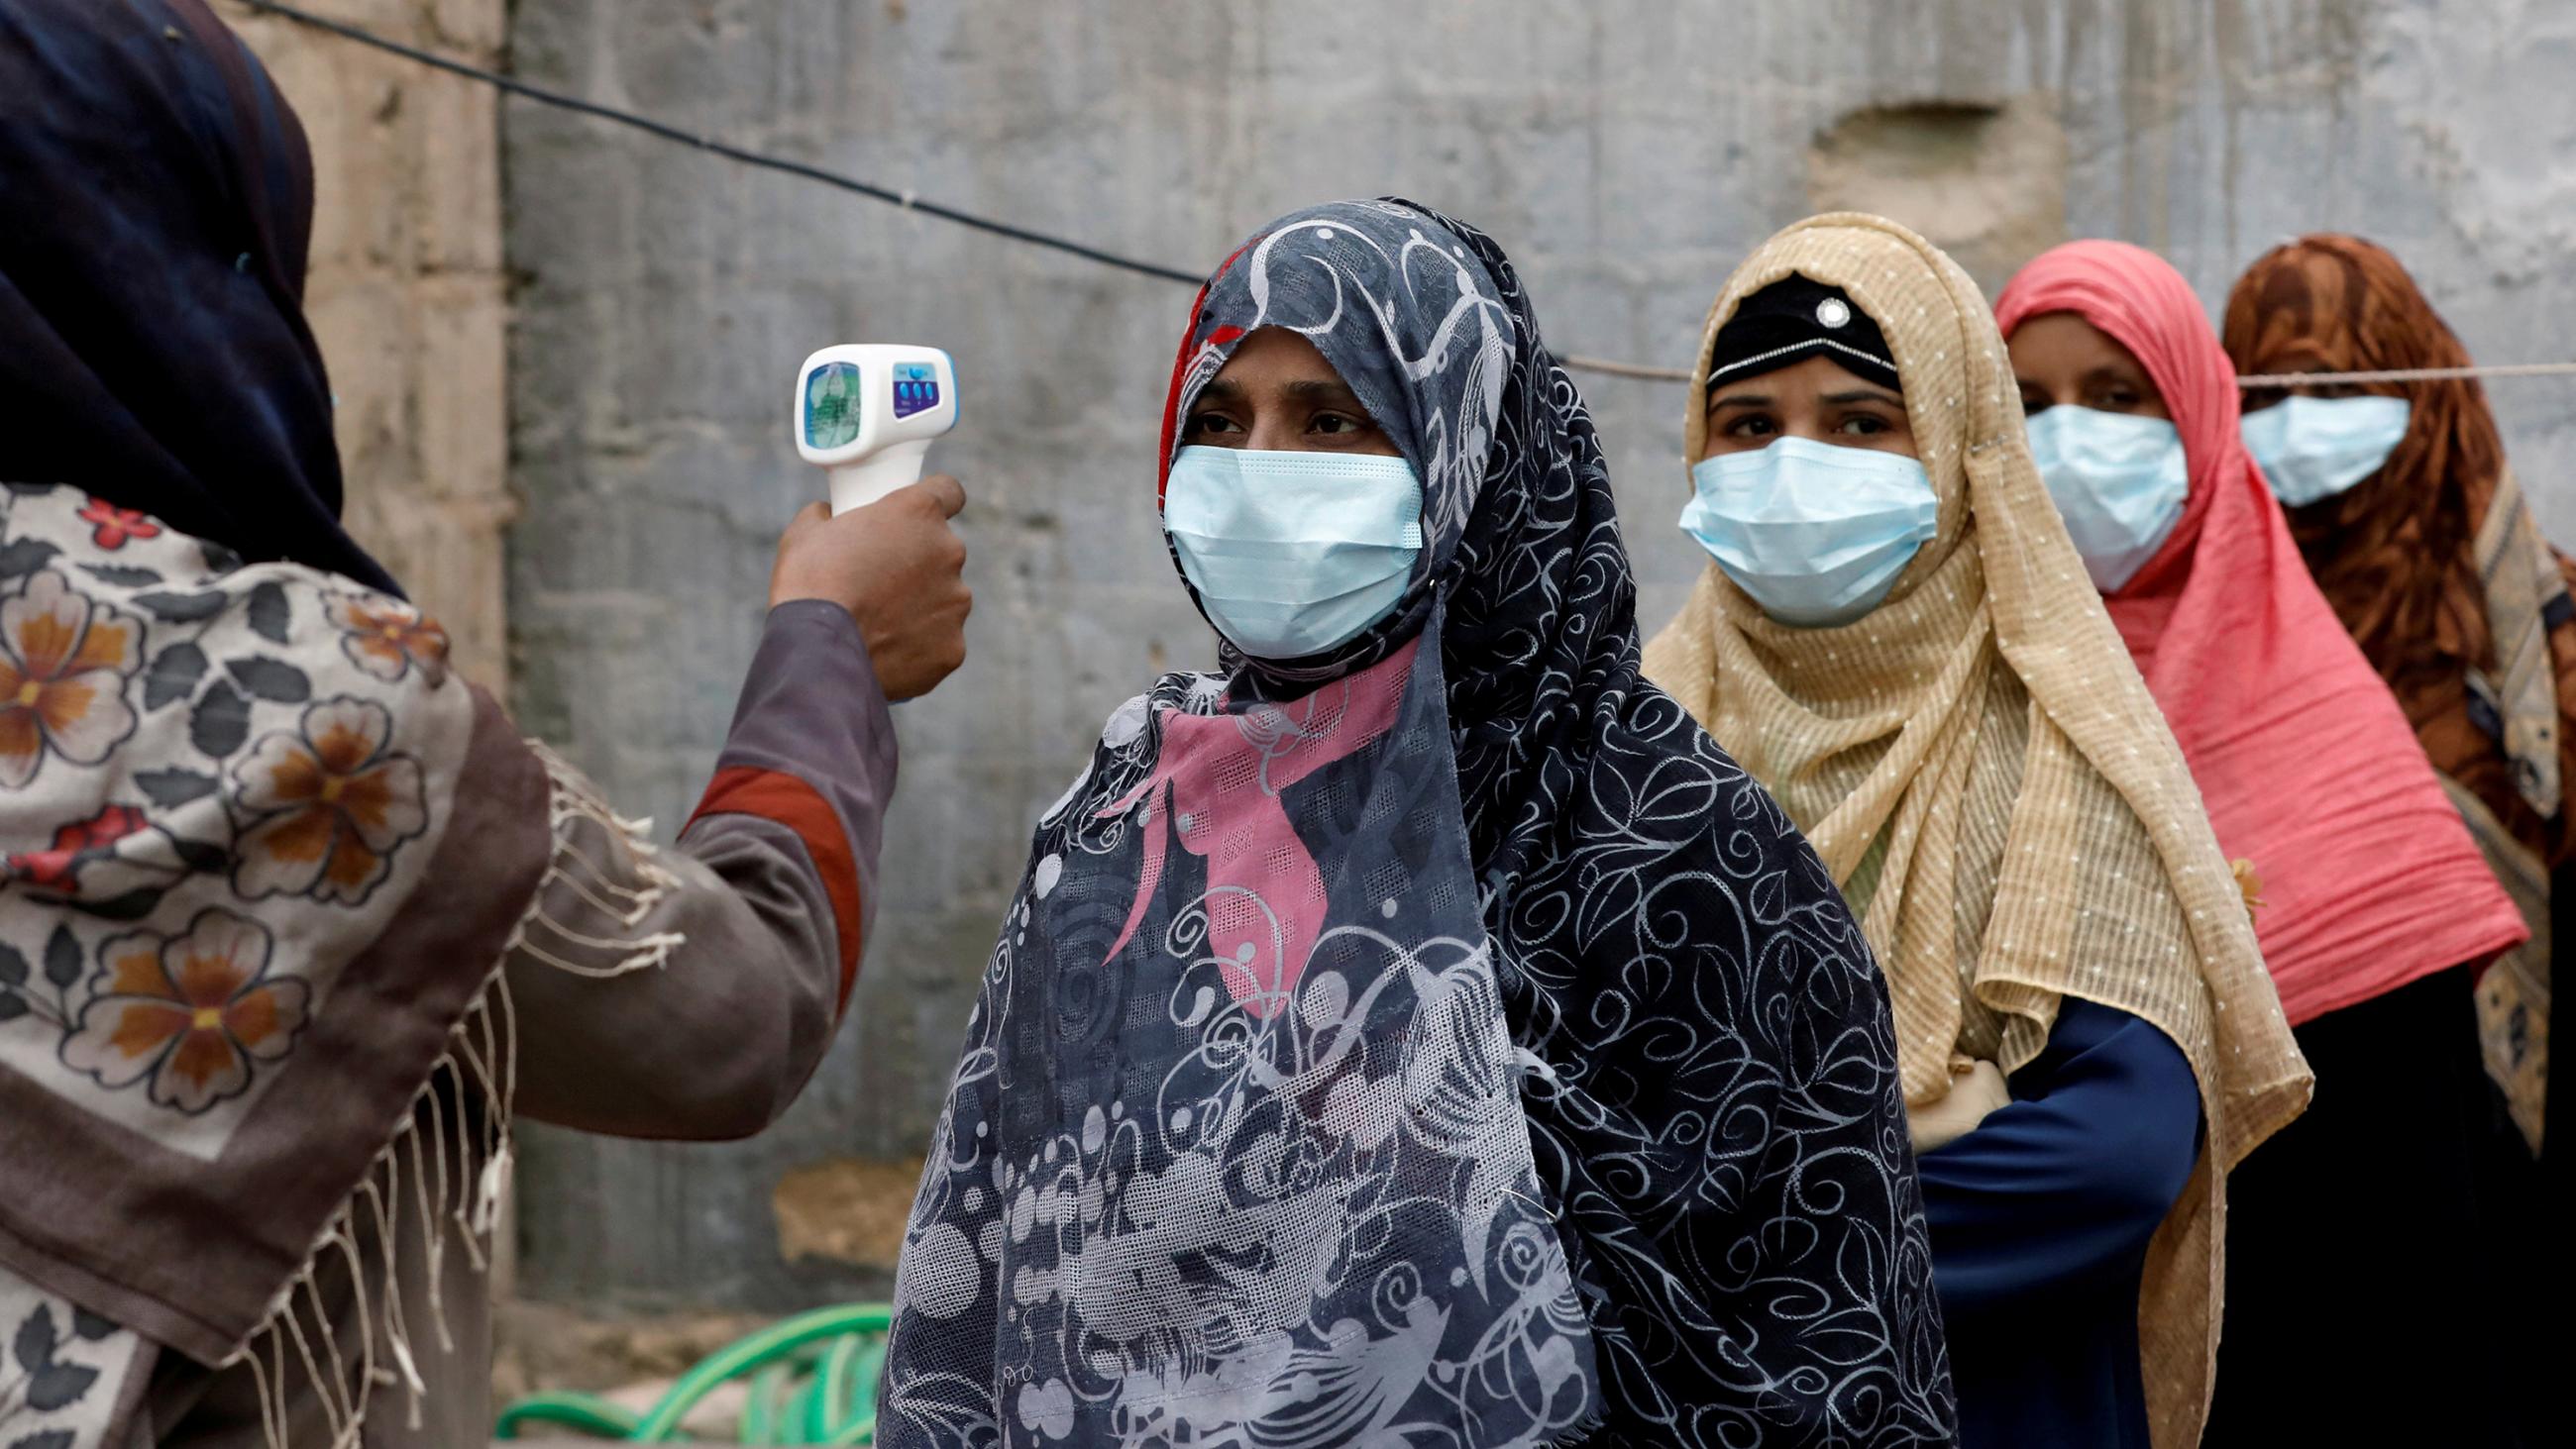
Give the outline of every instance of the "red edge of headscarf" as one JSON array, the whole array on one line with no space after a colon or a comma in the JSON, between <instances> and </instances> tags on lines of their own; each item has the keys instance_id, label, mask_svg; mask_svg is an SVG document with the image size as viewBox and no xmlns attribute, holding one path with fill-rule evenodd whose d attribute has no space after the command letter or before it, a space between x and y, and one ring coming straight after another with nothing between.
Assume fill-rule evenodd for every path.
<instances>
[{"instance_id":1,"label":"red edge of headscarf","mask_svg":"<svg viewBox=\"0 0 2576 1449\"><path fill-rule=\"evenodd\" d=\"M1182 384L1201 344L1198 334L1209 292L1243 254L1262 239L1256 236L1245 241L1229 254L1197 291L1183 335L1178 346L1167 389L1167 396L1158 443L1157 506L1160 510L1175 449ZM1241 338L1241 329L1227 327L1207 339L1204 345L1227 346Z\"/></svg>"},{"instance_id":2,"label":"red edge of headscarf","mask_svg":"<svg viewBox=\"0 0 2576 1449\"><path fill-rule=\"evenodd\" d=\"M718 769L688 824L714 815L745 814L786 826L803 843L832 908L839 969L836 1015L845 1010L859 971L864 922L858 861L839 813L811 784L794 776L766 769L738 766Z\"/></svg>"},{"instance_id":3,"label":"red edge of headscarf","mask_svg":"<svg viewBox=\"0 0 2576 1449\"><path fill-rule=\"evenodd\" d=\"M2289 1019L2297 1024L2459 964L2483 964L2529 935L2435 776L2401 710L2315 586L2263 477L2243 448L2235 373L2194 291L2161 256L2122 242L2080 241L2054 248L2025 267L1997 298L1997 322L2007 337L2029 317L2063 311L2081 317L2133 353L2156 383L2186 447L2192 491L2172 540L2106 605L2181 745L2224 851L2252 862L2267 903L2256 914L2257 933Z\"/></svg>"}]
</instances>

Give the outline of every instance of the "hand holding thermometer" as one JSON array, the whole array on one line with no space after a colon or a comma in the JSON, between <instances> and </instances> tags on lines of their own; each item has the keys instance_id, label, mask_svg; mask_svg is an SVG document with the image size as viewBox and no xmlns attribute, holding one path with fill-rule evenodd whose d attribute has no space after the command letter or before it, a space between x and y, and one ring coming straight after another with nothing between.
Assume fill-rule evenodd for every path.
<instances>
[{"instance_id":1,"label":"hand holding thermometer","mask_svg":"<svg viewBox=\"0 0 2576 1449\"><path fill-rule=\"evenodd\" d=\"M896 344L846 344L823 348L807 358L798 373L791 421L800 454L808 462L829 469L832 512L839 516L919 481L929 441L950 431L959 416L951 357L942 349Z\"/></svg>"}]
</instances>

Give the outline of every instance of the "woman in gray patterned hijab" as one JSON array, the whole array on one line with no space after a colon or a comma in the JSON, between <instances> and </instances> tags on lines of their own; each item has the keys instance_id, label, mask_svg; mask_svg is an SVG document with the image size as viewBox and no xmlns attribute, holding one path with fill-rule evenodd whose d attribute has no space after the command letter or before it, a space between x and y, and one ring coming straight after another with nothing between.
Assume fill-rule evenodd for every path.
<instances>
[{"instance_id":1,"label":"woman in gray patterned hijab","mask_svg":"<svg viewBox=\"0 0 2576 1449\"><path fill-rule=\"evenodd\" d=\"M1881 978L1833 883L1770 797L1639 672L1632 583L1593 426L1572 382L1545 349L1512 265L1483 234L1409 202L1319 206L1265 227L1210 279L1184 333L1163 430L1167 531L1200 607L1229 639L1223 675L1172 674L1113 714L1085 773L1043 817L987 972L905 1241L878 1433L881 1445L1401 1445L1950 1443L1954 1413ZM1369 470L1418 487L1417 551L1373 624L1297 658L1255 657L1238 603L1208 586L1211 552L1180 486L1234 430L1217 404L1269 328L1304 339L1326 375L1295 386L1342 395L1385 445ZM1288 532L1324 530L1326 496L1289 483Z\"/></svg>"}]
</instances>

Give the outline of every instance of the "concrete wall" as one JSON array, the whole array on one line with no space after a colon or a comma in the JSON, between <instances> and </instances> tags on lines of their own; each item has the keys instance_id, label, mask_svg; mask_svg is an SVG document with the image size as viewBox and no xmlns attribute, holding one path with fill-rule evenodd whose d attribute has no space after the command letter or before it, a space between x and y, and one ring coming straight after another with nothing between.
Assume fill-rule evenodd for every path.
<instances>
[{"instance_id":1,"label":"concrete wall","mask_svg":"<svg viewBox=\"0 0 2576 1449\"><path fill-rule=\"evenodd\" d=\"M2215 304L2240 265L2281 235L2325 226L2370 232L2407 258L2482 358L2563 356L2576 274L2576 5L2418 0L1931 0L1901 5L1855 0L1434 0L1425 4L734 0L518 0L512 59L527 76L1099 245L1198 269L1275 212L1332 195L1402 191L1489 226L1527 270L1551 340L1564 350L1679 363L1729 266L1766 233L1821 203L1890 207L1954 243L1990 286L2037 246L2070 235L2119 235L2166 250ZM1212 643L1171 576L1149 506L1155 425L1187 293L513 102L505 114L509 260L525 279L512 343L513 475L530 508L512 540L510 594L523 718L592 769L629 809L677 822L696 793L756 626L774 530L820 483L794 461L782 426L791 367L829 340L918 339L953 350L966 392L962 430L933 457L968 480L977 606L968 670L938 695L900 710L904 760L876 939L840 1046L781 1128L739 1147L657 1148L533 1136L525 1153L527 1287L565 1297L784 1305L871 1286L906 1175L849 1159L900 1159L920 1149L1031 814L1069 778L1106 712L1163 666L1208 661ZM1613 454L1651 627L1677 603L1701 559L1670 522L1682 499L1677 388L1603 379L1589 386ZM2576 540L2576 389L2532 381L2495 388L2510 443L2553 531ZM687 1071L686 1023L672 1024L669 1069Z\"/></svg>"},{"instance_id":2,"label":"concrete wall","mask_svg":"<svg viewBox=\"0 0 2576 1449\"><path fill-rule=\"evenodd\" d=\"M505 665L501 531L512 514L507 484L506 316L497 102L490 89L291 24L218 5L260 55L304 121L316 168L316 213L306 302L339 400L336 418L352 530L450 631L459 660L477 678L500 681ZM397 39L488 64L497 61L506 37L506 0L341 0L328 11Z\"/></svg>"}]
</instances>

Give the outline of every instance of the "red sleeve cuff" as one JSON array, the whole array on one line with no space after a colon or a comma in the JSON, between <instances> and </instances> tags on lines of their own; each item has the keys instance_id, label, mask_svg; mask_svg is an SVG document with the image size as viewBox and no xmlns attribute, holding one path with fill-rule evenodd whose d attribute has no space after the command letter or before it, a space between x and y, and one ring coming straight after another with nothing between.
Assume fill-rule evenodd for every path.
<instances>
[{"instance_id":1,"label":"red sleeve cuff","mask_svg":"<svg viewBox=\"0 0 2576 1449\"><path fill-rule=\"evenodd\" d=\"M785 826L801 839L831 903L836 929L840 975L836 1010L845 1010L859 968L863 923L859 872L849 837L837 813L815 788L795 776L750 766L718 769L689 823L715 815L744 813Z\"/></svg>"}]
</instances>

